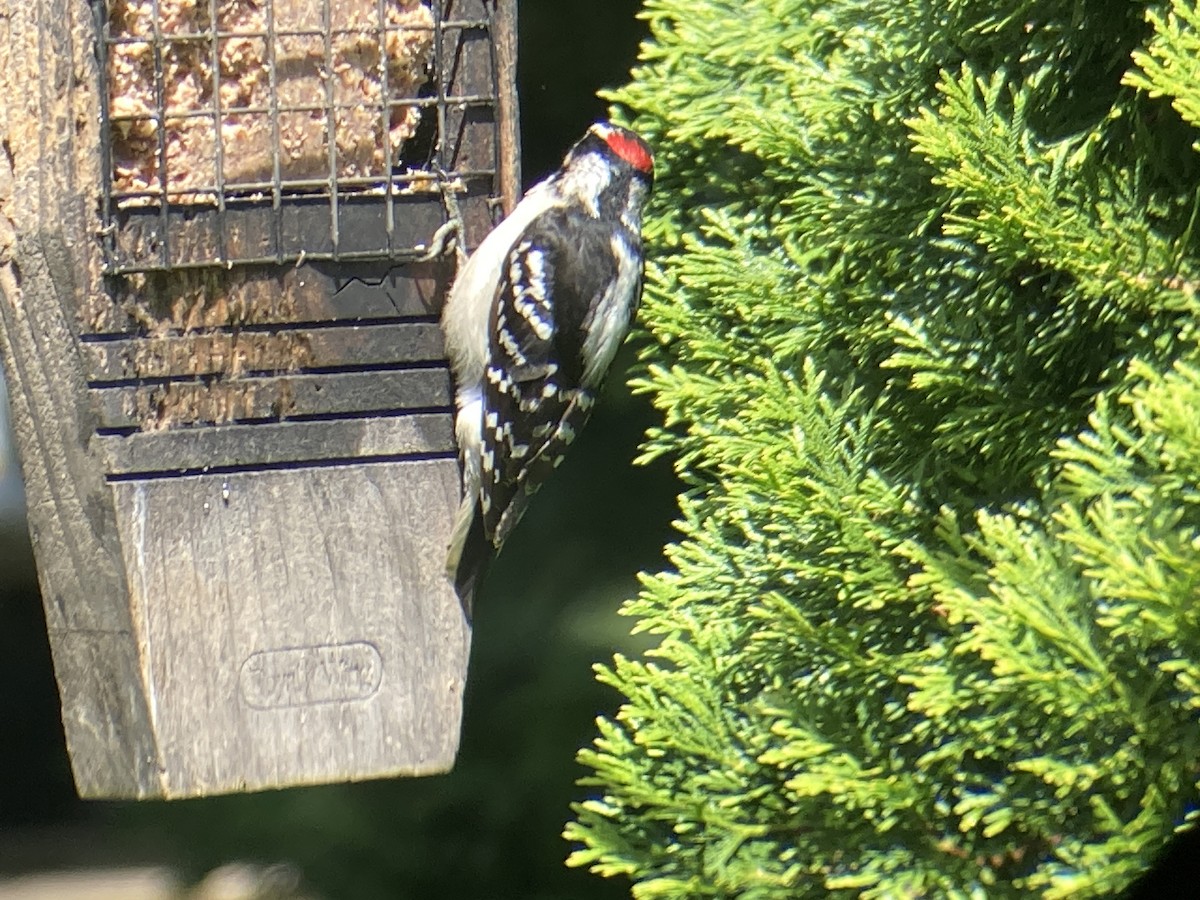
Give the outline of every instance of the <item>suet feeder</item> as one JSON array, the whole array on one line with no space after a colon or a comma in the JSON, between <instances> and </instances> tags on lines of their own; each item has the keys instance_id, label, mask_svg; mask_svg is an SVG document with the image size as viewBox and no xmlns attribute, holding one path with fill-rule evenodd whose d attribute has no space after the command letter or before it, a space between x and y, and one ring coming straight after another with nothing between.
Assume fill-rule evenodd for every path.
<instances>
[{"instance_id":1,"label":"suet feeder","mask_svg":"<svg viewBox=\"0 0 1200 900\"><path fill-rule=\"evenodd\" d=\"M4 0L0 58L4 153L0 160L0 334L65 730L78 791L84 797L178 797L448 770L457 749L471 626L443 573L443 555L458 492L449 377L437 317L454 270L454 256L430 254L436 236L455 210L473 247L517 197L514 0Z\"/></svg>"}]
</instances>

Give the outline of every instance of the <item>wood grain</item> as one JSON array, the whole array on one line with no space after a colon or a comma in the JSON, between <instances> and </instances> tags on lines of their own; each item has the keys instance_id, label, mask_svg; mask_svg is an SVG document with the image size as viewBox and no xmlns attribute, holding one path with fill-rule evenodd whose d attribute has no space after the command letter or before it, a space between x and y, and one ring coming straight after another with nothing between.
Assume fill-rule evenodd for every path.
<instances>
[{"instance_id":1,"label":"wood grain","mask_svg":"<svg viewBox=\"0 0 1200 900\"><path fill-rule=\"evenodd\" d=\"M93 424L76 336L75 312L98 261L90 251L86 198L96 196L93 160L98 125L90 14L86 5L63 0L7 4L0 33L0 90L5 98L0 185L0 312L4 327L0 331L13 425L25 480L28 516L62 705L63 721L80 793L143 796L156 793L159 759L142 680L115 518L101 468L86 446Z\"/></svg>"},{"instance_id":2,"label":"wood grain","mask_svg":"<svg viewBox=\"0 0 1200 900\"><path fill-rule=\"evenodd\" d=\"M448 261L398 266L377 262L360 262L351 266L317 263L294 267L255 266L145 274L113 280L100 292L88 295L81 328L97 338L131 335L152 337L204 330L233 330L237 328L412 319L435 320L453 271Z\"/></svg>"},{"instance_id":3,"label":"wood grain","mask_svg":"<svg viewBox=\"0 0 1200 900\"><path fill-rule=\"evenodd\" d=\"M299 328L257 331L244 329L226 332L174 335L145 339L121 339L83 345L88 375L92 386L98 387L115 382L228 374L249 374L273 371L328 369L354 364L360 366L438 362L445 358L440 326L433 322L389 323L333 328Z\"/></svg>"},{"instance_id":4,"label":"wood grain","mask_svg":"<svg viewBox=\"0 0 1200 900\"><path fill-rule=\"evenodd\" d=\"M101 429L139 428L148 432L181 425L187 426L319 416L377 415L415 409L450 408L450 377L445 367L426 369L402 369L394 371L341 372L306 375L271 375L225 379L218 384L201 381L104 388L95 391ZM190 435L178 435L180 445L186 444Z\"/></svg>"},{"instance_id":5,"label":"wood grain","mask_svg":"<svg viewBox=\"0 0 1200 900\"><path fill-rule=\"evenodd\" d=\"M137 575L130 584L168 793L206 793L399 774L425 774L449 770L456 750L470 633L456 598L430 560L442 555L450 521L440 512L457 500L457 467L453 459L396 465L360 465L127 482L113 485L118 516L132 525L122 542L126 568Z\"/></svg>"},{"instance_id":6,"label":"wood grain","mask_svg":"<svg viewBox=\"0 0 1200 900\"><path fill-rule=\"evenodd\" d=\"M504 213L510 214L522 197L520 154L519 101L517 90L517 72L518 10L516 0L497 0L495 16L496 76L498 100L500 178Z\"/></svg>"},{"instance_id":7,"label":"wood grain","mask_svg":"<svg viewBox=\"0 0 1200 900\"><path fill-rule=\"evenodd\" d=\"M275 423L267 425L240 425L199 429L184 444L171 432L141 432L127 436L98 436L93 439L93 446L111 477L195 472L208 469L296 466L306 463L325 463L356 458L377 460L400 457L454 457L453 424L444 414L420 414L390 417L375 416L350 420Z\"/></svg>"}]
</instances>

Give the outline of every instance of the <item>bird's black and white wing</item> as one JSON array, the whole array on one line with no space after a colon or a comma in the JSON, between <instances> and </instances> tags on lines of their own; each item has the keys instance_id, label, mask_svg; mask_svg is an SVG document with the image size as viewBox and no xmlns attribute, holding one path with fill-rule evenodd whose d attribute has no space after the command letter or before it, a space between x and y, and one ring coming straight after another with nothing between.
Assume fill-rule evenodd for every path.
<instances>
[{"instance_id":1,"label":"bird's black and white wing","mask_svg":"<svg viewBox=\"0 0 1200 900\"><path fill-rule=\"evenodd\" d=\"M568 217L558 211L546 214L543 222L513 248L502 278L491 331L490 355L485 374L481 503L485 532L494 546L501 546L526 508L529 499L558 464L590 415L600 379L585 379L584 346L595 323L588 321L587 311L598 307L599 296L616 282L617 262L609 251L607 231L599 226L561 221Z\"/></svg>"}]
</instances>

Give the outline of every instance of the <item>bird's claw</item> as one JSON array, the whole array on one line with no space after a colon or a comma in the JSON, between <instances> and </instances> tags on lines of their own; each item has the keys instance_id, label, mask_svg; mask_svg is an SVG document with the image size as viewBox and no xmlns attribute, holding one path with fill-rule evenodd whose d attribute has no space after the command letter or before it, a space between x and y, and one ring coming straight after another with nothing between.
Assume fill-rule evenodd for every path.
<instances>
[{"instance_id":1,"label":"bird's claw","mask_svg":"<svg viewBox=\"0 0 1200 900\"><path fill-rule=\"evenodd\" d=\"M464 238L466 231L457 198L458 188L461 183L448 181L443 173L438 173L442 197L447 216L447 220L434 233L428 247L416 261L421 262L428 262L438 259L446 253L449 243L453 242L455 249L457 266L461 267L465 262L467 257Z\"/></svg>"}]
</instances>

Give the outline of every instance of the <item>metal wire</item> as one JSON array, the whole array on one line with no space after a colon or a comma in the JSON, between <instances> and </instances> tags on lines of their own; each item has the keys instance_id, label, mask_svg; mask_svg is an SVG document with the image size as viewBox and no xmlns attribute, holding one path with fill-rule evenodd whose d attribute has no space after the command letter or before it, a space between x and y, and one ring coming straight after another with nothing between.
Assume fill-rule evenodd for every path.
<instances>
[{"instance_id":1,"label":"metal wire","mask_svg":"<svg viewBox=\"0 0 1200 900\"><path fill-rule=\"evenodd\" d=\"M394 225L393 174L391 130L392 108L389 101L391 93L387 47L387 33L385 28L381 27L378 34L379 58L379 74L381 86L381 96L385 101L380 112L380 129L384 150L384 165L387 181L385 193L385 226L387 245L389 249L393 246L395 235ZM387 25L387 12L386 0L377 0L377 14L382 27Z\"/></svg>"},{"instance_id":2,"label":"metal wire","mask_svg":"<svg viewBox=\"0 0 1200 900\"><path fill-rule=\"evenodd\" d=\"M270 239L277 265L283 265L282 202L283 197L282 186L281 134L280 132L279 115L278 90L274 4L273 0L266 0L267 27L266 31L269 97L269 113L272 131L272 163L271 194L272 210Z\"/></svg>"},{"instance_id":3,"label":"metal wire","mask_svg":"<svg viewBox=\"0 0 1200 900\"><path fill-rule=\"evenodd\" d=\"M209 13L213 31L211 42L212 89L214 141L214 162L217 208L217 246L219 259L227 259L227 246L228 224L224 184L225 176L224 142L220 136L223 123L220 70L221 59L217 0L209 0ZM165 205L167 178L164 170L160 177L163 183ZM165 119L159 133L166 133ZM169 225L165 236L170 239Z\"/></svg>"},{"instance_id":4,"label":"metal wire","mask_svg":"<svg viewBox=\"0 0 1200 900\"><path fill-rule=\"evenodd\" d=\"M493 26L490 3L486 18L453 17L453 0L432 0L433 25L428 27L388 24L389 0L359 0L375 19L370 27L335 28L332 0L322 0L319 27L280 28L275 14L281 0L265 0L262 26L239 31L232 21L222 21L218 0L207 2L208 28L166 34L160 0L152 0L152 34L119 34L107 0L93 0L99 41L102 108L101 162L106 173L101 204L105 272L114 275L166 270L292 263L302 260L411 260L421 258L428 235L416 235L403 219L415 195L441 206L441 190L446 183L496 179L498 163L454 170L461 149L449 133L452 107L458 121L475 109L498 111L496 92L453 94L449 34L482 33L490 42ZM115 111L110 61L123 45L150 45L153 73L152 110ZM428 30L431 38L428 96L395 97L388 55L389 35ZM333 78L338 38L372 41L378 47L379 63L365 73L379 84L379 100L347 98ZM255 92L223 94L222 55L230 40L261 42L267 71L265 101ZM380 164L368 163L354 174L342 174L337 132L352 114L365 109L378 126ZM324 120L324 171L288 171L282 122L320 117ZM209 60L211 95L190 108L168 107L168 60L175 72L189 46ZM319 62L302 77L320 79L323 89L310 98L281 97L280 45L287 40L319 49ZM116 133L150 128L155 132L152 175L140 184L119 183ZM268 148L263 151L264 172L232 169L223 126L232 123L266 124ZM392 127L397 116L411 120L433 115L436 128L432 158L407 161L392 144ZM175 154L188 122L212 122L212 158L180 182ZM381 213L378 238L355 231L352 247L344 242L342 216L377 203ZM290 235L298 216L305 223L302 235ZM263 234L244 233L249 223Z\"/></svg>"},{"instance_id":5,"label":"metal wire","mask_svg":"<svg viewBox=\"0 0 1200 900\"><path fill-rule=\"evenodd\" d=\"M164 83L162 62L163 38L161 30L160 0L152 0L153 20L153 42L152 49L154 73L154 91L158 125L157 132L157 152L159 180L161 190L160 201L161 231L158 243L160 260L163 267L169 266L170 261L168 229L169 223L169 213L166 195L166 188L169 181L166 148L166 128Z\"/></svg>"}]
</instances>

